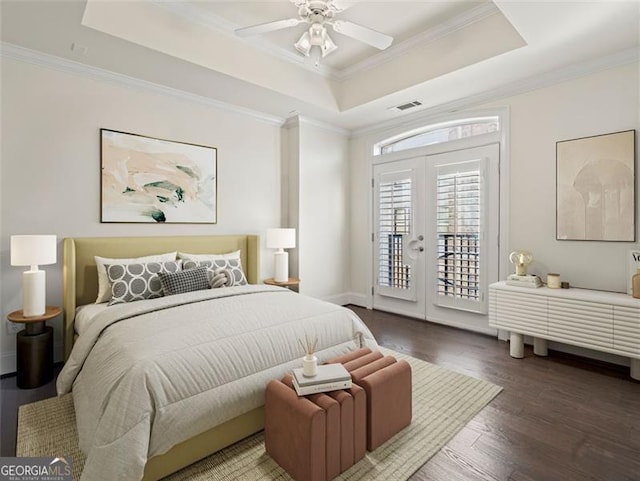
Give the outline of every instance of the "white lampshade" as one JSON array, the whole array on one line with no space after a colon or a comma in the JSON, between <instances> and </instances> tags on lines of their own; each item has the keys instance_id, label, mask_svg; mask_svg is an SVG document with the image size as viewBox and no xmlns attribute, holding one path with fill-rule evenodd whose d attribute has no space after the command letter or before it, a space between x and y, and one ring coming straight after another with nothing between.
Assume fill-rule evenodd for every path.
<instances>
[{"instance_id":1,"label":"white lampshade","mask_svg":"<svg viewBox=\"0 0 640 481\"><path fill-rule=\"evenodd\" d=\"M11 266L30 266L29 270L23 272L23 315L26 317L43 316L46 310L46 273L38 269L38 265L55 264L57 259L57 254L56 250L57 240L55 235L17 235L11 237Z\"/></svg>"},{"instance_id":2,"label":"white lampshade","mask_svg":"<svg viewBox=\"0 0 640 481\"><path fill-rule=\"evenodd\" d=\"M267 248L283 249L286 248L294 248L296 244L295 241L295 228L273 228L271 229L267 229L266 240Z\"/></svg>"},{"instance_id":3,"label":"white lampshade","mask_svg":"<svg viewBox=\"0 0 640 481\"><path fill-rule=\"evenodd\" d=\"M55 235L15 235L11 237L11 265L16 266L29 266L53 264L57 262L57 239Z\"/></svg>"}]
</instances>

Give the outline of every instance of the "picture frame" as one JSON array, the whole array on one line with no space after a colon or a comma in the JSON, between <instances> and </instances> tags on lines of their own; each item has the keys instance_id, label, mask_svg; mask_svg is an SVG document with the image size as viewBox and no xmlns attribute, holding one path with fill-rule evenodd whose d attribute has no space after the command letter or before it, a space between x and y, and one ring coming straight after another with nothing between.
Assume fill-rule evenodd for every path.
<instances>
[{"instance_id":1,"label":"picture frame","mask_svg":"<svg viewBox=\"0 0 640 481\"><path fill-rule=\"evenodd\" d=\"M101 223L194 223L217 224L217 148L162 139L136 134L107 129L100 129L101 185Z\"/></svg>"},{"instance_id":2,"label":"picture frame","mask_svg":"<svg viewBox=\"0 0 640 481\"><path fill-rule=\"evenodd\" d=\"M635 242L636 237L635 216L636 209L635 190L635 174L636 152L635 129L556 142L556 240L606 241L615 242Z\"/></svg>"}]
</instances>

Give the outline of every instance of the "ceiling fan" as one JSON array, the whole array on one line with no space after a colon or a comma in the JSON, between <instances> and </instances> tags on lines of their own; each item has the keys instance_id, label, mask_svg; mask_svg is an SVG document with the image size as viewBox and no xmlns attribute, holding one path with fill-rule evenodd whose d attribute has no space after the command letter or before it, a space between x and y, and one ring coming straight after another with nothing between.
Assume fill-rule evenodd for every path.
<instances>
[{"instance_id":1,"label":"ceiling fan","mask_svg":"<svg viewBox=\"0 0 640 481\"><path fill-rule=\"evenodd\" d=\"M291 18L235 29L236 36L244 37L262 34L296 26L302 23L306 23L310 25L294 45L297 51L308 57L312 51L313 47L317 47L315 64L318 68L319 56L324 57L335 51L338 47L329 36L327 32L327 26L331 27L334 31L352 38L382 50L388 48L393 41L393 37L349 21L334 19L335 15L343 11L345 7L340 5L338 0L290 0L298 9L298 18Z\"/></svg>"}]
</instances>

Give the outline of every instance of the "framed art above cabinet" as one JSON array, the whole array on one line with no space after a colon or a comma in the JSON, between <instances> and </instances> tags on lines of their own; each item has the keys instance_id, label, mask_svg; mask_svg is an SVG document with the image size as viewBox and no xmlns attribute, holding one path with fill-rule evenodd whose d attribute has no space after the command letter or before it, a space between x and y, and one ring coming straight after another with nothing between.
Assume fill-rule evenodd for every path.
<instances>
[{"instance_id":1,"label":"framed art above cabinet","mask_svg":"<svg viewBox=\"0 0 640 481\"><path fill-rule=\"evenodd\" d=\"M635 242L635 129L613 133L557 142L556 150L557 240L615 241L624 242Z\"/></svg>"}]
</instances>

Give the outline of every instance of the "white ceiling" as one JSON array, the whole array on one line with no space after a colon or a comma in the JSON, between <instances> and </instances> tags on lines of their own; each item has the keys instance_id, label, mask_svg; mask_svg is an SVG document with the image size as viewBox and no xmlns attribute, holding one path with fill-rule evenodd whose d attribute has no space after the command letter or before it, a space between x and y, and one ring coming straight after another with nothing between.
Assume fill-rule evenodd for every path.
<instances>
[{"instance_id":1,"label":"white ceiling","mask_svg":"<svg viewBox=\"0 0 640 481\"><path fill-rule=\"evenodd\" d=\"M474 8L491 2L483 1L467 1L453 0L442 2L362 2L340 5L349 5L346 9L336 15L336 19L351 21L394 37L394 41L396 45L412 37ZM198 16L212 28L230 32L239 27L254 25L287 18L297 18L297 9L292 2L285 0L278 1L228 1L167 3L157 4L173 9L176 13L189 11ZM347 67L379 53L377 49L330 30L329 34L339 47L337 51L322 60L322 65L329 68L330 72L339 72ZM273 54L300 56L292 46L308 27L306 23L296 27L261 35L253 41L274 50ZM402 15L398 14L398 9L402 9Z\"/></svg>"},{"instance_id":2,"label":"white ceiling","mask_svg":"<svg viewBox=\"0 0 640 481\"><path fill-rule=\"evenodd\" d=\"M323 60L320 70L304 62L291 46L304 30L304 25L244 40L232 34L235 28L296 16L296 7L288 1L175 1L65 0L25 1L1 0L2 41L209 98L283 118L297 114L321 120L343 128L356 129L407 114L387 110L391 106L418 99L427 109L491 91L570 66L640 47L640 1L537 2L513 1L477 2L455 1L369 1L355 3L338 16L395 37L392 47L382 52L337 33L329 33L340 49Z\"/></svg>"}]
</instances>

